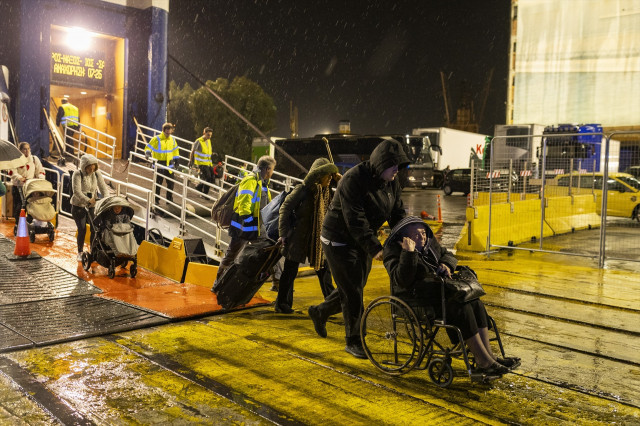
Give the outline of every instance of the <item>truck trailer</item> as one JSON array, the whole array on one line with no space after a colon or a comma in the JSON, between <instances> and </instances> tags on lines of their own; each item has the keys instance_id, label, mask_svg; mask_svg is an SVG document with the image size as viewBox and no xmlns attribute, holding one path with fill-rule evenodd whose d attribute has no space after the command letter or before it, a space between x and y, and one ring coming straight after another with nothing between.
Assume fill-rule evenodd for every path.
<instances>
[{"instance_id":1,"label":"truck trailer","mask_svg":"<svg viewBox=\"0 0 640 426\"><path fill-rule=\"evenodd\" d=\"M465 168L470 167L471 161L474 160L476 167L481 164L484 151L486 135L469 132L443 127L437 127L435 128L419 128L413 129L412 134L418 136L428 136L431 146L431 152L434 168L441 171L446 169Z\"/></svg>"}]
</instances>

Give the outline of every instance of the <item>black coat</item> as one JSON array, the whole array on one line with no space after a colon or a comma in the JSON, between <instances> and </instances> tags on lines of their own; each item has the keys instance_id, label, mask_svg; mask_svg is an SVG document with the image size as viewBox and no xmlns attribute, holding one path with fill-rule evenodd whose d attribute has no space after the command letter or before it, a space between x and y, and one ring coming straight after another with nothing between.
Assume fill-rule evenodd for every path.
<instances>
[{"instance_id":1,"label":"black coat","mask_svg":"<svg viewBox=\"0 0 640 426\"><path fill-rule=\"evenodd\" d=\"M394 238L393 233L385 244L384 253L384 265L389 274L393 288L393 294L401 298L425 299L429 304L441 303L441 281L434 272L434 268L441 263L446 264L453 273L457 265L458 261L453 254L439 244L431 230L427 226L427 242L422 253L415 251L410 252L402 249L400 242L402 238Z\"/></svg>"},{"instance_id":2,"label":"black coat","mask_svg":"<svg viewBox=\"0 0 640 426\"><path fill-rule=\"evenodd\" d=\"M382 248L377 236L377 231L386 220L392 227L406 215L401 198L401 186L397 178L390 182L385 182L379 177L385 169L394 165L404 166L409 162L399 142L386 140L377 146L371 156L369 161L363 162L347 171L338 184L337 189L323 223L322 236L333 242L345 243L353 247L359 247L371 256L376 255Z\"/></svg>"},{"instance_id":3,"label":"black coat","mask_svg":"<svg viewBox=\"0 0 640 426\"><path fill-rule=\"evenodd\" d=\"M279 227L280 236L286 238L287 242L282 251L283 256L287 259L300 263L304 263L308 255L309 247L309 241L313 229L314 207L314 198L315 187L309 186L303 184L295 187L291 193L286 197L279 211L280 216Z\"/></svg>"}]
</instances>

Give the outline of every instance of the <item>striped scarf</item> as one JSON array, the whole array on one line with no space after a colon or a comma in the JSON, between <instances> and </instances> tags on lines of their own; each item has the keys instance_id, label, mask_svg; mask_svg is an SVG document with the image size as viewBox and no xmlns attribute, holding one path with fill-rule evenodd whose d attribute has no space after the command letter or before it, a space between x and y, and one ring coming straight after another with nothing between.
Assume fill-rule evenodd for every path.
<instances>
[{"instance_id":1,"label":"striped scarf","mask_svg":"<svg viewBox=\"0 0 640 426\"><path fill-rule=\"evenodd\" d=\"M317 271L323 267L324 259L324 254L321 245L321 241L320 239L323 221L329 206L331 195L331 191L329 187L323 189L320 184L316 184L316 190L314 196L314 215L312 227L312 234L310 239L309 264Z\"/></svg>"}]
</instances>

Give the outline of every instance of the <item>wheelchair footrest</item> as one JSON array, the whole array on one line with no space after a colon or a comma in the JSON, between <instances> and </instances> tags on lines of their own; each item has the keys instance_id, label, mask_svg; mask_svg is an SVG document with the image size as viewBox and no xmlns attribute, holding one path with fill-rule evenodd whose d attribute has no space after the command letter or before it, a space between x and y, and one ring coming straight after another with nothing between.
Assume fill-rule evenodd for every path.
<instances>
[{"instance_id":1,"label":"wheelchair footrest","mask_svg":"<svg viewBox=\"0 0 640 426\"><path fill-rule=\"evenodd\" d=\"M481 373L470 373L469 375L471 382L478 383L486 383L500 378L502 376L498 375L488 375Z\"/></svg>"}]
</instances>

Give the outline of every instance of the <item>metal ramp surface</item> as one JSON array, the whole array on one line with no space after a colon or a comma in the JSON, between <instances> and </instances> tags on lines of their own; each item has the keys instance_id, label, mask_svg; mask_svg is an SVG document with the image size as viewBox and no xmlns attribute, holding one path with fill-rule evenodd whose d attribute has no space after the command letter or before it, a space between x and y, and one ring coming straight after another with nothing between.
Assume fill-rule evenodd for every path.
<instances>
[{"instance_id":1,"label":"metal ramp surface","mask_svg":"<svg viewBox=\"0 0 640 426\"><path fill-rule=\"evenodd\" d=\"M15 350L86 338L168 323L169 319L145 309L139 308L125 303L95 296L102 290L55 265L44 258L14 261L10 260L4 255L0 255L0 352ZM0 235L0 253L7 254L13 252L13 242Z\"/></svg>"}]
</instances>

